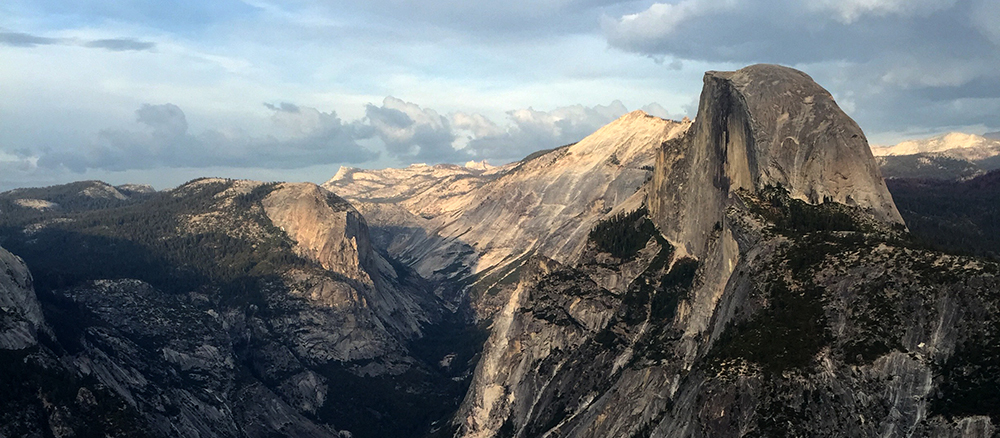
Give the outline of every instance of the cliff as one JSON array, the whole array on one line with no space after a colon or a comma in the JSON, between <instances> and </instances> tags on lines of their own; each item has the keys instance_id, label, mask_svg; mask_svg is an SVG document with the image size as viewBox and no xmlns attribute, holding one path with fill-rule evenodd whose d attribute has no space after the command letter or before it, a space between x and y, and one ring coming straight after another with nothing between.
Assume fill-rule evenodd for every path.
<instances>
[{"instance_id":1,"label":"cliff","mask_svg":"<svg viewBox=\"0 0 1000 438\"><path fill-rule=\"evenodd\" d=\"M707 73L698 119L684 137L667 141L659 151L648 198L649 211L608 215L586 236L585 249L574 263L562 264L543 258L532 259L495 321L470 389L452 423L453 436L680 437L751 436L992 436L999 416L993 397L980 398L996 386L987 377L1000 363L991 339L998 335L989 315L1000 303L994 292L1000 268L995 263L926 250L909 238L856 124L843 114L825 91L800 72L778 66L752 66L734 73Z\"/></svg>"},{"instance_id":2,"label":"cliff","mask_svg":"<svg viewBox=\"0 0 1000 438\"><path fill-rule=\"evenodd\" d=\"M0 349L13 350L22 349L36 345L38 341L37 332L45 326L41 308L34 291L31 276L23 261L4 249L0 247Z\"/></svg>"}]
</instances>

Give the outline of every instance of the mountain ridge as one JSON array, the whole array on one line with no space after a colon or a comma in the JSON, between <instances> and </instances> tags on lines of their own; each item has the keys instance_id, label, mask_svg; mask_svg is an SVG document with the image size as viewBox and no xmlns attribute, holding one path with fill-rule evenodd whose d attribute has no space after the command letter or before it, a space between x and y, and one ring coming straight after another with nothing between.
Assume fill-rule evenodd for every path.
<instances>
[{"instance_id":1,"label":"mountain ridge","mask_svg":"<svg viewBox=\"0 0 1000 438\"><path fill-rule=\"evenodd\" d=\"M367 171L355 190L344 175L330 180L325 187L343 194L380 228L393 235L386 248L390 254L411 266L424 277L439 283L451 283L451 289L441 294L454 303L470 298L479 318L487 319L497 310L515 280L520 266L533 254L543 254L558 260L572 260L582 249L585 236L596 221L639 191L651 174L655 145L684 133L691 121L669 121L634 110L576 143L532 155L521 161L494 168L484 172L448 165L432 167L412 166L402 171ZM419 173L417 190L393 184L400 176L386 178L386 174L401 175ZM367 186L396 188L399 194L382 192L374 196L363 193ZM430 171L443 174L436 179L425 177Z\"/></svg>"},{"instance_id":2,"label":"mountain ridge","mask_svg":"<svg viewBox=\"0 0 1000 438\"><path fill-rule=\"evenodd\" d=\"M905 141L893 146L877 147L872 149L881 168L888 178L925 178L966 180L1000 168L1000 139L955 132L924 139Z\"/></svg>"}]
</instances>

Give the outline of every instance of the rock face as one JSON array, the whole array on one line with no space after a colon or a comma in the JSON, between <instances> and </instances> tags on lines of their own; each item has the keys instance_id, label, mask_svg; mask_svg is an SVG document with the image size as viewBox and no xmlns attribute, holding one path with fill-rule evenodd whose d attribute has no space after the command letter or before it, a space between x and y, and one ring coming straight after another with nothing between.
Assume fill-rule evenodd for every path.
<instances>
[{"instance_id":1,"label":"rock face","mask_svg":"<svg viewBox=\"0 0 1000 438\"><path fill-rule=\"evenodd\" d=\"M705 76L698 116L687 136L660 150L650 200L651 211L657 224L669 239L685 249L699 253L704 243L703 237L721 219L725 198L739 188L755 190L771 185L780 185L786 188L792 197L815 204L827 200L868 209L880 220L902 223L863 134L857 124L840 110L829 93L801 71L774 65L755 65L733 72L708 72ZM690 212L696 212L702 217L692 217ZM715 208L704 208L706 202Z\"/></svg>"},{"instance_id":2,"label":"rock face","mask_svg":"<svg viewBox=\"0 0 1000 438\"><path fill-rule=\"evenodd\" d=\"M734 73L707 73L698 119L685 136L665 143L659 152L648 198L649 211L609 215L587 235L580 257L566 264L538 257L529 261L516 289L497 316L468 394L452 423L455 437L749 436L992 436L999 413L991 402L976 402L978 391L994 387L985 378L1000 361L989 340L997 333L988 315L1000 302L994 293L1000 268L994 263L928 251L906 241L902 222L857 125L842 113L825 91L800 72L778 66L752 66Z\"/></svg>"},{"instance_id":3,"label":"rock face","mask_svg":"<svg viewBox=\"0 0 1000 438\"><path fill-rule=\"evenodd\" d=\"M513 283L519 269L531 255L542 255L562 262L574 260L582 251L586 235L597 219L635 195L651 175L656 146L685 132L691 122L668 121L637 111L620 118L577 143L531 156L520 162L486 170L442 166L431 168L419 166L407 169L419 183L407 183L405 191L385 192L397 178L386 182L389 171L370 172L363 175L352 171L342 171L324 186L337 190L354 203L380 228L395 236L387 242L389 252L409 264L426 279L459 287L449 298L460 301L469 292L481 316L487 318L499 309L500 302L489 297L506 295L496 293L496 289ZM430 178L431 170L442 176Z\"/></svg>"},{"instance_id":4,"label":"rock face","mask_svg":"<svg viewBox=\"0 0 1000 438\"><path fill-rule=\"evenodd\" d=\"M279 185L260 202L265 212L273 224L285 232L295 243L296 252L307 259L317 262L325 269L345 277L346 283L310 280L300 274L292 274L296 281L311 284L304 293L313 301L328 307L373 313L368 317L379 321L373 330L390 332L377 334L377 338L397 336L403 341L421 336L421 327L441 319L441 310L438 303L401 284L395 268L372 248L366 221L351 204L317 185L308 183L284 184ZM355 338L359 333L341 328L343 339ZM354 357L349 354L338 359L358 359L371 357ZM378 355L383 351L367 353Z\"/></svg>"},{"instance_id":5,"label":"rock face","mask_svg":"<svg viewBox=\"0 0 1000 438\"><path fill-rule=\"evenodd\" d=\"M18 350L37 345L37 333L44 325L42 310L33 289L31 276L22 260L0 247L0 349L13 350Z\"/></svg>"}]
</instances>

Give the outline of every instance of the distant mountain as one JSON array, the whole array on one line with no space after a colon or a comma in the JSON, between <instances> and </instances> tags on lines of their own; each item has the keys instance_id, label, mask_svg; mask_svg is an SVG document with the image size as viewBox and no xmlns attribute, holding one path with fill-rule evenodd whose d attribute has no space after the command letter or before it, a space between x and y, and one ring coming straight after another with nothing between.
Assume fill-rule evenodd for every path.
<instances>
[{"instance_id":1,"label":"distant mountain","mask_svg":"<svg viewBox=\"0 0 1000 438\"><path fill-rule=\"evenodd\" d=\"M82 181L67 184L40 188L22 188L0 193L0 212L17 212L21 214L34 210L41 211L45 210L80 211L127 205L144 199L156 191L150 186L140 185L125 185L116 187L100 181Z\"/></svg>"},{"instance_id":2,"label":"distant mountain","mask_svg":"<svg viewBox=\"0 0 1000 438\"><path fill-rule=\"evenodd\" d=\"M1000 140L1000 131L996 132L991 132L983 134L984 137L991 139Z\"/></svg>"},{"instance_id":3,"label":"distant mountain","mask_svg":"<svg viewBox=\"0 0 1000 438\"><path fill-rule=\"evenodd\" d=\"M922 140L906 141L893 146L871 148L886 178L924 178L964 180L977 176L1000 167L1000 140L983 136L955 132Z\"/></svg>"}]
</instances>

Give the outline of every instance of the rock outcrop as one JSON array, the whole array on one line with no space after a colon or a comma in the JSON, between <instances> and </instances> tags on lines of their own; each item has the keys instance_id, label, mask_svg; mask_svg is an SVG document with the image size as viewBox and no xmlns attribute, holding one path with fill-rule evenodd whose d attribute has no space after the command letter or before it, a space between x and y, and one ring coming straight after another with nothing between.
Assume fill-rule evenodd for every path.
<instances>
[{"instance_id":1,"label":"rock outcrop","mask_svg":"<svg viewBox=\"0 0 1000 438\"><path fill-rule=\"evenodd\" d=\"M23 349L36 345L38 341L37 334L44 326L44 321L41 308L33 288L31 275L21 259L15 256L4 249L0 247L0 349L15 350Z\"/></svg>"},{"instance_id":2,"label":"rock outcrop","mask_svg":"<svg viewBox=\"0 0 1000 438\"><path fill-rule=\"evenodd\" d=\"M706 72L696 121L685 137L670 143L659 151L649 203L654 220L668 239L696 255L704 254L705 237L722 217L727 199L737 189L757 190L768 186L780 185L788 190L791 196L814 204L829 201L864 208L881 221L902 223L860 127L838 107L829 93L801 71L775 65L755 65L733 72Z\"/></svg>"},{"instance_id":3,"label":"rock outcrop","mask_svg":"<svg viewBox=\"0 0 1000 438\"><path fill-rule=\"evenodd\" d=\"M694 341L705 330L720 297L746 248L741 248L725 216L738 190L746 190L752 193L770 187L782 187L794 198L813 204L832 202L861 208L880 221L902 225L902 220L885 185L862 131L854 121L840 110L830 94L803 72L777 65L755 65L733 72L706 72L696 121L683 137L666 143L659 149L648 201L651 217L664 236L682 255L695 257L703 263L707 274L695 292L690 308L684 314L687 339ZM694 355L694 343L685 355Z\"/></svg>"},{"instance_id":4,"label":"rock outcrop","mask_svg":"<svg viewBox=\"0 0 1000 438\"><path fill-rule=\"evenodd\" d=\"M369 329L376 331L375 338L391 337L407 340L421 336L421 328L442 318L440 304L401 280L395 268L381 255L373 249L366 221L351 204L329 191L311 183L278 184L261 202L264 212L270 220L294 241L296 254L318 263L326 270L340 275L347 281L341 282L304 276L299 272L291 273L292 281L307 286L303 293L312 301L323 306L353 312L372 313L365 317L378 322ZM354 339L360 335L361 327L353 324L343 328L325 327L325 330L341 333L339 339ZM341 359L371 358L337 355ZM333 333L316 332L316 336L328 337ZM314 350L325 350L328 346L317 345ZM347 350L360 351L356 346ZM383 351L367 353L378 355Z\"/></svg>"}]
</instances>

